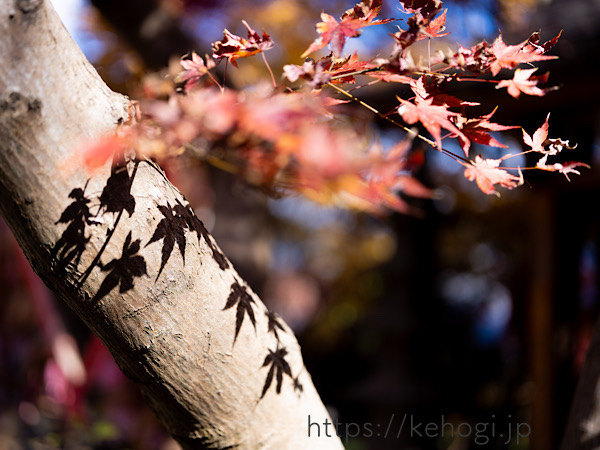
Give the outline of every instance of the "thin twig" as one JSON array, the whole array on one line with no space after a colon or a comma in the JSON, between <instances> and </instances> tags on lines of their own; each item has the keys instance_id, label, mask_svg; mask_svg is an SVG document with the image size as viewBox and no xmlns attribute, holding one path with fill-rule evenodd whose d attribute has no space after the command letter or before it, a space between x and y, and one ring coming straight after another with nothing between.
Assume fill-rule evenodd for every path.
<instances>
[{"instance_id":1,"label":"thin twig","mask_svg":"<svg viewBox=\"0 0 600 450\"><path fill-rule=\"evenodd\" d=\"M344 95L350 98L375 114L379 117L402 129L413 136L418 138L430 145L436 150L450 157L459 163L465 166L471 166L472 162L468 159L454 153L442 147L438 147L437 143L427 138L410 128L390 118L386 115L380 112L375 108L359 99L348 92L331 83L326 84Z\"/></svg>"}]
</instances>

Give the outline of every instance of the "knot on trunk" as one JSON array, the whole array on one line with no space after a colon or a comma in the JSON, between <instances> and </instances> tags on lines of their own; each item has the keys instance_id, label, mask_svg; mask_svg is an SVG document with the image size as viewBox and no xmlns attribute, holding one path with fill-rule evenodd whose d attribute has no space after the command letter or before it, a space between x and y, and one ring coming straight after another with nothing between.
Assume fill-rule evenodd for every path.
<instances>
[{"instance_id":1,"label":"knot on trunk","mask_svg":"<svg viewBox=\"0 0 600 450\"><path fill-rule=\"evenodd\" d=\"M42 5L43 1L44 0L17 0L16 2L17 6L21 12L25 14L30 13L36 10Z\"/></svg>"},{"instance_id":2,"label":"knot on trunk","mask_svg":"<svg viewBox=\"0 0 600 450\"><path fill-rule=\"evenodd\" d=\"M29 113L39 114L42 104L40 100L36 98L30 98L18 92L14 92L3 93L0 97L0 120L15 119Z\"/></svg>"}]
</instances>

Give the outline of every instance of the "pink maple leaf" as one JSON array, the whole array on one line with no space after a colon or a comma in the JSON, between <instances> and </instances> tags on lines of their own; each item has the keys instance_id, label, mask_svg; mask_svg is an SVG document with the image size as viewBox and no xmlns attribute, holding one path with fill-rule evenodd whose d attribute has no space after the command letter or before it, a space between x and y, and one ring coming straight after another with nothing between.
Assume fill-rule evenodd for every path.
<instances>
[{"instance_id":1,"label":"pink maple leaf","mask_svg":"<svg viewBox=\"0 0 600 450\"><path fill-rule=\"evenodd\" d=\"M446 106L436 105L432 104L435 98L431 97L424 100L417 96L414 104L401 98L397 97L401 104L398 108L398 113L406 123L413 124L417 122L421 122L433 137L436 141L437 147L441 149L441 127L445 128L461 139L463 149L467 156L470 145L469 139L450 121L450 117L459 116L458 113L449 111Z\"/></svg>"},{"instance_id":2,"label":"pink maple leaf","mask_svg":"<svg viewBox=\"0 0 600 450\"><path fill-rule=\"evenodd\" d=\"M537 68L528 69L522 70L517 68L514 73L513 79L507 80L503 80L495 87L498 89L505 87L507 88L509 94L515 98L519 97L521 93L534 96L544 96L549 89L542 89L536 86L540 78L536 77L530 78L534 72L538 70Z\"/></svg>"},{"instance_id":3,"label":"pink maple leaf","mask_svg":"<svg viewBox=\"0 0 600 450\"><path fill-rule=\"evenodd\" d=\"M176 82L185 84L185 89L189 91L195 87L203 76L207 74L209 70L215 67L214 61L207 56L207 60L206 65L203 59L194 52L193 52L190 59L186 58L182 58L180 62L184 70L175 79Z\"/></svg>"},{"instance_id":4,"label":"pink maple leaf","mask_svg":"<svg viewBox=\"0 0 600 450\"><path fill-rule=\"evenodd\" d=\"M491 48L491 52L496 59L491 63L490 67L491 71L494 76L498 74L502 68L512 69L523 63L546 60L558 58L557 57L544 55L537 53L524 50L529 41L525 41L518 45L507 46L503 41L501 34L495 41Z\"/></svg>"},{"instance_id":5,"label":"pink maple leaf","mask_svg":"<svg viewBox=\"0 0 600 450\"><path fill-rule=\"evenodd\" d=\"M566 179L570 181L568 174L571 173L575 174L580 175L580 171L573 169L576 167L581 167L590 168L590 165L580 162L569 162L561 164L562 163L547 164L547 159L550 154L546 154L536 163L536 168L546 171L556 171L565 175Z\"/></svg>"},{"instance_id":6,"label":"pink maple leaf","mask_svg":"<svg viewBox=\"0 0 600 450\"><path fill-rule=\"evenodd\" d=\"M475 161L471 161L471 165L467 166L464 172L464 176L471 181L475 180L479 188L486 194L498 194L494 186L496 184L509 189L519 186L523 183L522 176L515 176L506 171L506 169L499 168L502 159L483 159L480 155L476 155Z\"/></svg>"},{"instance_id":7,"label":"pink maple leaf","mask_svg":"<svg viewBox=\"0 0 600 450\"><path fill-rule=\"evenodd\" d=\"M307 85L314 89L320 89L323 85L331 81L331 74L326 70L327 64L323 59L316 62L309 58L302 66L294 65L290 64L283 67L283 75L292 82L294 82L301 78L307 81Z\"/></svg>"},{"instance_id":8,"label":"pink maple leaf","mask_svg":"<svg viewBox=\"0 0 600 450\"><path fill-rule=\"evenodd\" d=\"M546 151L544 147L544 143L548 136L548 122L550 114L549 113L544 124L534 132L533 137L532 137L523 129L523 139L525 144L531 147L531 151L535 152L546 153Z\"/></svg>"}]
</instances>

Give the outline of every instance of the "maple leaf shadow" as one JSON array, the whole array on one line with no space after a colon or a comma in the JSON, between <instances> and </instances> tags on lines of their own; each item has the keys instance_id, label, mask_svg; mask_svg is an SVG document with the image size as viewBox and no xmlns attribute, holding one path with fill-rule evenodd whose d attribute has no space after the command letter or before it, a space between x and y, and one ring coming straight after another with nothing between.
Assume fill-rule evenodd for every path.
<instances>
[{"instance_id":1,"label":"maple leaf shadow","mask_svg":"<svg viewBox=\"0 0 600 450\"><path fill-rule=\"evenodd\" d=\"M300 382L299 380L299 376L295 376L297 377L293 378L293 384L294 390L298 392L300 394L302 394L304 390L303 386Z\"/></svg>"},{"instance_id":2,"label":"maple leaf shadow","mask_svg":"<svg viewBox=\"0 0 600 450\"><path fill-rule=\"evenodd\" d=\"M106 184L99 198L100 204L97 214L106 213L120 214L125 210L130 217L133 215L136 203L134 198L131 194L131 189L139 161L136 161L134 168L130 176L126 165L119 163L113 163L110 176L107 180Z\"/></svg>"},{"instance_id":3,"label":"maple leaf shadow","mask_svg":"<svg viewBox=\"0 0 600 450\"><path fill-rule=\"evenodd\" d=\"M234 339L234 346L236 341L245 316L246 316L247 314L256 331L256 321L253 308L254 300L247 291L245 287L241 286L236 280L231 286L230 294L224 307L223 310L227 310L237 304L236 315L236 325Z\"/></svg>"},{"instance_id":4,"label":"maple leaf shadow","mask_svg":"<svg viewBox=\"0 0 600 450\"><path fill-rule=\"evenodd\" d=\"M189 229L195 231L199 239L202 237L211 251L214 259L217 263L222 271L229 267L229 262L225 256L217 247L213 241L208 231L200 219L195 214L193 210L189 206L185 207L180 203L175 208L180 208L179 211L186 220L188 224Z\"/></svg>"},{"instance_id":5,"label":"maple leaf shadow","mask_svg":"<svg viewBox=\"0 0 600 450\"><path fill-rule=\"evenodd\" d=\"M163 217L156 227L153 235L146 245L147 246L155 242L162 240L163 244L161 252L161 266L155 279L158 279L170 257L174 249L176 243L185 266L186 230L196 233L198 240L204 239L212 253L214 259L222 270L228 269L229 265L227 258L222 254L213 242L208 232L200 220L189 205L185 205L177 199L174 207L168 202L164 205L157 205Z\"/></svg>"},{"instance_id":6,"label":"maple leaf shadow","mask_svg":"<svg viewBox=\"0 0 600 450\"><path fill-rule=\"evenodd\" d=\"M173 208L167 201L167 206L157 205L164 218L158 224L153 235L146 245L147 246L162 239L163 245L161 255L161 265L155 280L158 279L170 257L175 245L177 245L184 264L185 266L185 255L186 241L185 230L189 228L187 216L187 210L183 211L186 215L182 215L180 206L183 207L180 203Z\"/></svg>"},{"instance_id":7,"label":"maple leaf shadow","mask_svg":"<svg viewBox=\"0 0 600 450\"><path fill-rule=\"evenodd\" d=\"M270 365L269 371L266 377L260 399L262 399L271 385L274 377L276 378L276 393L280 395L283 381L283 375L285 374L294 380L294 388L299 390L302 389L302 385L292 376L291 369L285 358L288 353L286 348L278 346L275 351L270 350L263 363L262 368L266 367Z\"/></svg>"},{"instance_id":8,"label":"maple leaf shadow","mask_svg":"<svg viewBox=\"0 0 600 450\"><path fill-rule=\"evenodd\" d=\"M92 301L97 301L106 295L120 284L119 292L124 293L134 288L134 278L147 275L147 269L145 259L138 253L140 249L140 240L138 239L132 242L132 232L130 231L127 236L123 245L121 258L116 258L101 267L102 272L109 272L102 283Z\"/></svg>"},{"instance_id":9,"label":"maple leaf shadow","mask_svg":"<svg viewBox=\"0 0 600 450\"><path fill-rule=\"evenodd\" d=\"M80 287L91 273L94 267L100 263L100 259L114 233L123 214L126 211L131 218L135 210L136 203L135 199L131 193L131 189L139 164L140 160L134 160L134 165L131 175L127 169L127 164L120 162L115 157L111 169L111 174L106 183L99 198L100 203L96 215L111 213L116 215L113 226L106 231L106 237L103 244L90 265L79 280Z\"/></svg>"},{"instance_id":10,"label":"maple leaf shadow","mask_svg":"<svg viewBox=\"0 0 600 450\"><path fill-rule=\"evenodd\" d=\"M268 320L267 328L267 332L273 333L275 338L279 343L280 339L278 334L278 330L284 332L286 332L284 327L280 321L279 316L274 312L267 310L265 314Z\"/></svg>"},{"instance_id":11,"label":"maple leaf shadow","mask_svg":"<svg viewBox=\"0 0 600 450\"><path fill-rule=\"evenodd\" d=\"M76 268L87 245L90 238L85 235L86 226L97 224L92 218L89 205L91 200L85 196L85 191L88 181L83 189L79 188L74 188L69 195L73 200L65 209L55 224L69 224L63 232L61 236L54 246L51 251L51 258L57 270L65 270L70 264Z\"/></svg>"}]
</instances>

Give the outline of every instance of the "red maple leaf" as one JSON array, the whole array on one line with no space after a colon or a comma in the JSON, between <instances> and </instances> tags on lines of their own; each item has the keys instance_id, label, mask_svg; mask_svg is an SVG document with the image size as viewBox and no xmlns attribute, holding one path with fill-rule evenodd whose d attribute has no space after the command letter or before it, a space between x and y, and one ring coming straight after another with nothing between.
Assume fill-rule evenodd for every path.
<instances>
[{"instance_id":1,"label":"red maple leaf","mask_svg":"<svg viewBox=\"0 0 600 450\"><path fill-rule=\"evenodd\" d=\"M248 39L233 34L226 29L224 31L224 38L212 44L213 52L213 57L218 61L226 57L233 65L237 67L236 59L248 57L265 51L273 47L274 43L266 32L263 31L262 38L256 31L250 27L246 21L242 20L242 22L248 30Z\"/></svg>"},{"instance_id":2,"label":"red maple leaf","mask_svg":"<svg viewBox=\"0 0 600 450\"><path fill-rule=\"evenodd\" d=\"M403 54L405 49L414 43L423 33L428 34L427 29L431 24L432 20L442 7L442 0L410 0L408 1L400 1L401 6L406 13L414 13L407 21L408 29L404 30L402 29L392 35L396 41L394 51L395 54Z\"/></svg>"},{"instance_id":3,"label":"red maple leaf","mask_svg":"<svg viewBox=\"0 0 600 450\"><path fill-rule=\"evenodd\" d=\"M413 124L420 121L434 138L438 148L442 149L441 140L441 127L447 129L460 138L466 155L468 154L470 143L469 139L451 122L450 117L454 117L459 115L458 113L449 111L446 106L433 105L433 97L424 100L417 96L414 104L401 98L397 97L401 104L398 108L398 113L406 123Z\"/></svg>"},{"instance_id":4,"label":"red maple leaf","mask_svg":"<svg viewBox=\"0 0 600 450\"><path fill-rule=\"evenodd\" d=\"M507 46L502 39L502 34L495 41L491 48L491 52L496 58L490 65L491 72L494 76L498 74L502 68L512 69L523 63L546 60L555 59L558 57L544 55L534 52L525 50L526 47L529 41L527 40L518 45Z\"/></svg>"},{"instance_id":5,"label":"red maple leaf","mask_svg":"<svg viewBox=\"0 0 600 450\"><path fill-rule=\"evenodd\" d=\"M442 4L442 0L400 0L400 3L405 12L410 13L415 13L423 15L430 15L437 12L441 8Z\"/></svg>"},{"instance_id":6,"label":"red maple leaf","mask_svg":"<svg viewBox=\"0 0 600 450\"><path fill-rule=\"evenodd\" d=\"M377 16L381 8L382 0L362 0L359 4L348 10L342 15L339 23L332 15L321 13L322 22L319 22L316 27L317 31L320 35L301 56L304 57L330 44L334 55L339 56L348 37L358 37L361 33L361 28L368 26L387 23L393 19L374 20Z\"/></svg>"},{"instance_id":7,"label":"red maple leaf","mask_svg":"<svg viewBox=\"0 0 600 450\"><path fill-rule=\"evenodd\" d=\"M523 183L522 176L516 176L511 174L504 169L499 168L502 159L484 159L478 154L475 159L464 171L464 176L471 181L475 180L481 191L487 194L498 194L495 189L494 185L498 184L503 187L511 189Z\"/></svg>"},{"instance_id":8,"label":"red maple leaf","mask_svg":"<svg viewBox=\"0 0 600 450\"><path fill-rule=\"evenodd\" d=\"M471 119L464 119L463 116L457 116L454 120L457 126L471 141L490 146L505 148L508 147L501 143L491 136L488 132L495 131L504 131L510 129L518 128L518 126L507 126L495 123L489 121L498 108L496 107L492 112L486 115Z\"/></svg>"},{"instance_id":9,"label":"red maple leaf","mask_svg":"<svg viewBox=\"0 0 600 450\"><path fill-rule=\"evenodd\" d=\"M548 52L551 48L555 46L562 33L562 29L556 37L540 45L539 43L540 37L539 31L532 34L528 39L525 46L524 45L523 51L528 52L533 52L538 54L542 54Z\"/></svg>"},{"instance_id":10,"label":"red maple leaf","mask_svg":"<svg viewBox=\"0 0 600 450\"><path fill-rule=\"evenodd\" d=\"M572 168L576 167L584 167L589 169L590 167L589 165L581 162L568 162L566 163L560 164L561 168L557 170L561 173L570 181L568 174L570 173L574 173L575 174L580 175L580 172Z\"/></svg>"}]
</instances>

